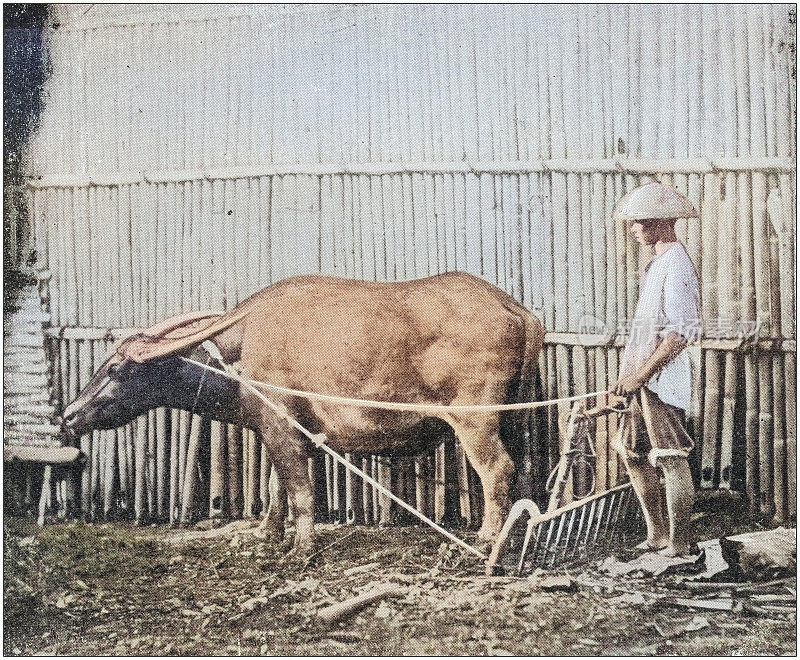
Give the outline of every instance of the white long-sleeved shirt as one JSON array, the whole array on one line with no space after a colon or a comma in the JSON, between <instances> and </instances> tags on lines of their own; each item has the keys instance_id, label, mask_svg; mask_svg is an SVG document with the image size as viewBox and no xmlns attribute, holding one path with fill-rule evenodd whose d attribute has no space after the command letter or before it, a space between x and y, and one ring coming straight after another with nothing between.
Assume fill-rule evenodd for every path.
<instances>
[{"instance_id":1,"label":"white long-sleeved shirt","mask_svg":"<svg viewBox=\"0 0 800 660\"><path fill-rule=\"evenodd\" d=\"M690 343L699 340L701 333L699 280L693 264L683 245L677 242L662 254L654 258L646 268L641 284L639 300L623 354L620 369L620 377L632 375L642 368L652 355L663 338L674 332L681 334ZM684 350L652 377L646 386L664 402L688 411L691 398L692 365L688 350Z\"/></svg>"}]
</instances>

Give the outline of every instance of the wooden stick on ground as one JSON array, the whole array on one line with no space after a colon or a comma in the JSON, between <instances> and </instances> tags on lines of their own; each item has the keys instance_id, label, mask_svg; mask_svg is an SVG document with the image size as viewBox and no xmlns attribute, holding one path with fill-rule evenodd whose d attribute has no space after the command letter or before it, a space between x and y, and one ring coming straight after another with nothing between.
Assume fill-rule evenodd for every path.
<instances>
[{"instance_id":1,"label":"wooden stick on ground","mask_svg":"<svg viewBox=\"0 0 800 660\"><path fill-rule=\"evenodd\" d=\"M347 617L355 614L365 607L384 598L395 597L404 595L406 591L406 587L392 584L384 584L376 587L367 592L333 605L323 608L318 612L316 617L318 621L328 624L333 623Z\"/></svg>"}]
</instances>

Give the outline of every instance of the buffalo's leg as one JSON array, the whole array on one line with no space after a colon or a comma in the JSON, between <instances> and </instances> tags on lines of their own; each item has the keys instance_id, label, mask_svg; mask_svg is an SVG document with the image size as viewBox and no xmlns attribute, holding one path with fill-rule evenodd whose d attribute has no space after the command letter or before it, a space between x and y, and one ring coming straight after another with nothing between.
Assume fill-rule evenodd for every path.
<instances>
[{"instance_id":1,"label":"buffalo's leg","mask_svg":"<svg viewBox=\"0 0 800 660\"><path fill-rule=\"evenodd\" d=\"M284 537L287 508L287 495L276 469L270 471L269 478L269 504L264 517L256 533L259 538L271 541L281 541ZM263 440L267 448L267 453L271 451L270 447L280 441L278 438L271 438L277 433L275 428L269 427L267 439Z\"/></svg>"},{"instance_id":2,"label":"buffalo's leg","mask_svg":"<svg viewBox=\"0 0 800 660\"><path fill-rule=\"evenodd\" d=\"M262 434L277 473L278 480L285 489L289 505L292 507L295 523L295 535L293 552L298 553L307 552L312 547L313 535L313 494L308 472L308 460L300 438L295 430L284 424L276 427L270 413L265 413L265 423L262 427ZM264 525L268 526L273 523L268 513ZM274 520L276 525L280 514L276 512ZM282 528L284 517L280 517Z\"/></svg>"},{"instance_id":3,"label":"buffalo's leg","mask_svg":"<svg viewBox=\"0 0 800 660\"><path fill-rule=\"evenodd\" d=\"M481 481L484 497L484 511L483 520L478 536L481 541L492 542L498 535L510 508L509 487L514 471L514 464L503 446L498 433L498 415L492 414L473 419L461 417L448 420L455 432L471 464L476 471Z\"/></svg>"}]
</instances>

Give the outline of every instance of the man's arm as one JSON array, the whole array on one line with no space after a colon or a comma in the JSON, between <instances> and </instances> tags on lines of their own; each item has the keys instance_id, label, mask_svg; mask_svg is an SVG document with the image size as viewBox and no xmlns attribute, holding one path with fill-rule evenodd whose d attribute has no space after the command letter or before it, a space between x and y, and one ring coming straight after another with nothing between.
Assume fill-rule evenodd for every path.
<instances>
[{"instance_id":1,"label":"man's arm","mask_svg":"<svg viewBox=\"0 0 800 660\"><path fill-rule=\"evenodd\" d=\"M641 388L661 369L675 359L688 344L686 338L677 332L673 332L665 337L648 360L638 372L618 381L612 390L614 394L623 395L631 393Z\"/></svg>"}]
</instances>

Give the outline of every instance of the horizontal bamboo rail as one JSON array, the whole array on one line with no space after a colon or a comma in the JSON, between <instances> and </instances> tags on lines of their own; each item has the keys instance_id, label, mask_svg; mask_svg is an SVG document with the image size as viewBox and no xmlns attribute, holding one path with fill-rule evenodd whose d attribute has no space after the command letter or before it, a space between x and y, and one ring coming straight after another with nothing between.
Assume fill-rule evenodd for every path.
<instances>
[{"instance_id":1,"label":"horizontal bamboo rail","mask_svg":"<svg viewBox=\"0 0 800 660\"><path fill-rule=\"evenodd\" d=\"M48 175L40 177L29 175L28 184L33 189L102 187L147 183L156 184L195 181L218 181L255 178L266 176L305 175L319 176L346 175L441 174L529 174L550 172L580 174L707 174L719 172L751 172L792 173L796 171L796 159L775 157L721 157L717 158L683 158L661 159L638 158L572 159L551 159L531 161L442 162L398 163L385 162L342 164L330 163L265 164L204 170L177 170L142 172L105 172Z\"/></svg>"}]
</instances>

